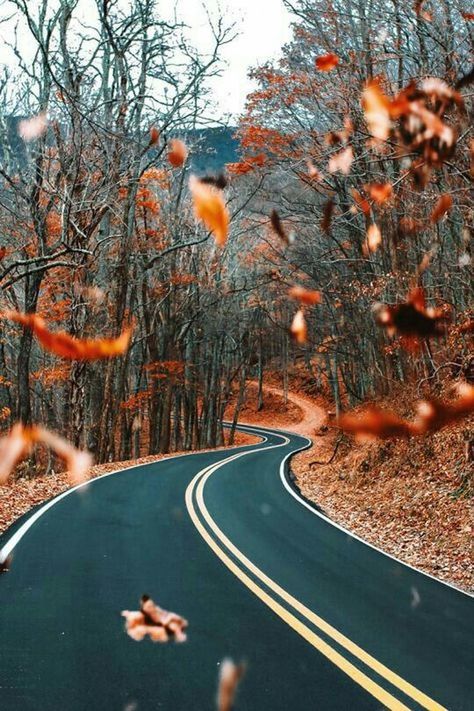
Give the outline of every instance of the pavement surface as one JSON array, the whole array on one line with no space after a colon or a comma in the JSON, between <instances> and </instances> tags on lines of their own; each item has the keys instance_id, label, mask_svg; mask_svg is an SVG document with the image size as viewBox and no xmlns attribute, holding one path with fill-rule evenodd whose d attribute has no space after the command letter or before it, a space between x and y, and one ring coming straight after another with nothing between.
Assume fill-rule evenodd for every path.
<instances>
[{"instance_id":1,"label":"pavement surface","mask_svg":"<svg viewBox=\"0 0 474 711\"><path fill-rule=\"evenodd\" d=\"M60 496L23 518L0 538L0 558L13 550L12 568L0 576L0 706L1 710L130 711L214 709L219 662L225 657L246 661L247 671L239 689L235 711L306 711L310 709L444 709L466 711L474 710L474 598L417 571L380 552L331 523L295 493L287 479L286 465L291 454L309 445L303 436L247 427L265 438L259 445L174 457L101 477ZM189 638L185 644L136 642L125 634L121 609L135 610L143 593L189 620Z\"/></svg>"}]
</instances>

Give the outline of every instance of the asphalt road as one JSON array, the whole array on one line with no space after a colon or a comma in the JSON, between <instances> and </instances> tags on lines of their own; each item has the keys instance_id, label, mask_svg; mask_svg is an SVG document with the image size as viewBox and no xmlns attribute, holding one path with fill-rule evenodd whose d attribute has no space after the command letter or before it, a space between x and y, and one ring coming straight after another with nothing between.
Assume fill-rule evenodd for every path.
<instances>
[{"instance_id":1,"label":"asphalt road","mask_svg":"<svg viewBox=\"0 0 474 711\"><path fill-rule=\"evenodd\" d=\"M283 460L308 443L303 437L266 432L267 441L250 447L177 457L107 475L56 499L15 525L0 541L4 553L13 548L12 569L0 577L0 708L5 711L39 710L90 711L213 710L219 661L225 656L247 661L247 672L239 691L236 711L306 711L310 709L474 709L474 609L473 598L393 560L326 521L294 493L285 478ZM184 645L135 642L125 635L121 609L136 609L142 593L189 619L189 639Z\"/></svg>"}]
</instances>

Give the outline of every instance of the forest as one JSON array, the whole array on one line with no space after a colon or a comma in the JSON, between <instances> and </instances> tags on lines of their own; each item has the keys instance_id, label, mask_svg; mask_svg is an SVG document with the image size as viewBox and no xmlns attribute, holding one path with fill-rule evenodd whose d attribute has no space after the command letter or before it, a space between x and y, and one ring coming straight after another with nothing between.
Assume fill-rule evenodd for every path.
<instances>
[{"instance_id":1,"label":"forest","mask_svg":"<svg viewBox=\"0 0 474 711\"><path fill-rule=\"evenodd\" d=\"M2 312L38 313L51 331L62 330L74 338L114 337L131 328L130 346L121 357L106 360L58 358L38 343L33 330L2 319L0 404L3 425L39 423L63 434L75 447L89 449L97 462L127 459L133 455L216 446L224 442L222 422L232 395L235 426L249 378L262 384L267 366L285 373L289 364L301 359L317 386L333 400L336 412L391 389L393 383L416 379L436 387L445 368L472 378L472 186L474 151L472 133L472 72L466 73L473 42L472 16L455 3L442 2L431 11L394 2L359 3L287 2L294 14L293 38L276 65L269 63L252 70L257 86L236 129L236 159L197 179L223 177L215 191L224 194L229 216L228 236L214 240L205 219L196 221L188 183L206 130L214 132L205 83L219 71L219 53L234 33L223 17L214 22L212 51L202 56L181 41L180 26L161 22L153 0L134 0L126 12L113 2L97 2L97 27L85 29L74 17L74 0L53 8L44 0L37 7L21 0L12 3L28 28L35 62L25 61L15 38L11 42L18 74L5 66L1 86L1 266ZM415 316L400 313L398 304L411 304ZM21 125L32 115L38 123L22 132ZM210 164L218 164L220 147Z\"/></svg>"},{"instance_id":2,"label":"forest","mask_svg":"<svg viewBox=\"0 0 474 711\"><path fill-rule=\"evenodd\" d=\"M468 601L472 584L472 500L474 488L473 86L474 14L464 0L278 0L291 20L291 36L275 56L248 69L252 88L239 116L226 114L213 93L225 70L227 51L239 37L239 23L224 6L214 13L208 0L199 11L159 0L0 0L0 453L0 578L9 604L0 607L12 657L44 637L43 651L0 662L0 689L9 708L57 708L56 687L65 694L64 709L124 709L211 707L207 695L219 664L217 709L231 711L236 697L249 709L307 708L308 697L322 708L376 708L407 709L407 699L426 709L467 708ZM146 650L151 642L186 642L185 651L156 656ZM189 30L198 11L206 44ZM39 664L23 689L23 669ZM158 598L181 612L170 612L153 601ZM129 653L130 639L145 643Z\"/></svg>"}]
</instances>

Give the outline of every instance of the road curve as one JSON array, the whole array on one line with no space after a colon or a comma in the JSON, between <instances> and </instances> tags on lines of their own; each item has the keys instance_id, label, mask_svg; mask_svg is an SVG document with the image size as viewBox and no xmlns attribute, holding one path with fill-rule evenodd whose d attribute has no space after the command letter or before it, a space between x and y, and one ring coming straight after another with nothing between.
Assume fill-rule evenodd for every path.
<instances>
[{"instance_id":1,"label":"road curve","mask_svg":"<svg viewBox=\"0 0 474 711\"><path fill-rule=\"evenodd\" d=\"M472 671L474 630L472 597L396 561L330 523L297 495L285 479L285 463L292 454L308 445L306 437L249 427L265 439L259 445L174 457L101 477L56 498L11 528L1 540L0 558L13 549L12 569L0 577L0 708L8 711L64 709L68 711L213 709L218 663L225 656L246 660L249 667L238 696L238 711L333 709L444 709L464 711L473 710L474 686ZM143 592L189 619L189 640L185 645L136 643L124 633L120 610L135 607Z\"/></svg>"}]
</instances>

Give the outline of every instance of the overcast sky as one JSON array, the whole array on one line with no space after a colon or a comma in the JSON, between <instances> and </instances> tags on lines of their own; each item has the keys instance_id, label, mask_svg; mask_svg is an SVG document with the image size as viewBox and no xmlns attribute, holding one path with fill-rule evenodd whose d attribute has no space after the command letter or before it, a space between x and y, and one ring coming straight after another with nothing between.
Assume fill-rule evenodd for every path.
<instances>
[{"instance_id":1,"label":"overcast sky","mask_svg":"<svg viewBox=\"0 0 474 711\"><path fill-rule=\"evenodd\" d=\"M214 93L223 113L227 111L233 114L239 114L244 106L246 96L254 86L247 77L249 68L279 56L281 47L291 38L290 24L293 18L285 8L282 0L217 0L205 0L204 4L211 14L221 11L225 19L236 22L236 29L241 33L234 41L224 49L223 55L229 65L222 77L213 83ZM202 5L198 0L178 0L178 6L181 17L192 27L192 37L198 41L206 21L203 14Z\"/></svg>"},{"instance_id":2,"label":"overcast sky","mask_svg":"<svg viewBox=\"0 0 474 711\"><path fill-rule=\"evenodd\" d=\"M168 12L171 18L176 5L178 17L189 27L188 34L193 44L204 52L211 48L212 42L206 11L212 18L222 14L226 25L234 23L237 36L232 43L223 48L222 56L229 66L223 70L222 77L212 80L213 98L216 104L216 117L220 118L227 114L235 116L243 111L246 95L255 87L247 76L250 67L259 65L268 59L274 59L279 56L282 45L290 39L291 32L290 28L291 16L285 8L282 0L159 0L158 5L166 18ZM0 0L0 20L8 18L6 22L0 22L0 47L3 39L11 41L17 15L12 4L7 0ZM80 0L74 15L86 23L94 23L95 13L95 0ZM33 46L27 26L23 21L18 27L19 39L22 55L27 59L33 56ZM9 51L4 47L5 51L0 50L0 63L9 61ZM36 0L28 0L32 7L34 16ZM62 0L51 0L52 7ZM127 8L128 0L123 0L122 7Z\"/></svg>"}]
</instances>

